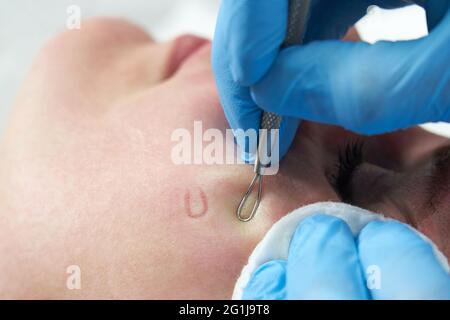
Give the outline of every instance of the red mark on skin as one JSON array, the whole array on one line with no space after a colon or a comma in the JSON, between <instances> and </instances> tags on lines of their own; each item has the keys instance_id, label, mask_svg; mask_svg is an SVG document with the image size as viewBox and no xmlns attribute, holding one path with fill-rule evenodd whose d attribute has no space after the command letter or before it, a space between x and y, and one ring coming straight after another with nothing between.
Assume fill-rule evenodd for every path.
<instances>
[{"instance_id":1,"label":"red mark on skin","mask_svg":"<svg viewBox=\"0 0 450 320\"><path fill-rule=\"evenodd\" d=\"M184 204L186 213L189 217L194 218L198 218L206 214L208 210L208 203L206 195L201 188L197 188L193 191L187 190L184 196Z\"/></svg>"}]
</instances>

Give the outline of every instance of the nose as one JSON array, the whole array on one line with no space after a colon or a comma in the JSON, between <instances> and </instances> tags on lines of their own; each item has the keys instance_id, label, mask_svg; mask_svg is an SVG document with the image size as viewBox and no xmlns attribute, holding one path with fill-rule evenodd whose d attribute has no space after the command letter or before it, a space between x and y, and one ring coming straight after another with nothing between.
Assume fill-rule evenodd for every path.
<instances>
[{"instance_id":1,"label":"nose","mask_svg":"<svg viewBox=\"0 0 450 320\"><path fill-rule=\"evenodd\" d=\"M171 77L180 67L180 66L202 47L210 43L210 41L204 38L199 37L192 35L183 35L176 38L168 44L169 49L167 58L166 69L166 78Z\"/></svg>"}]
</instances>

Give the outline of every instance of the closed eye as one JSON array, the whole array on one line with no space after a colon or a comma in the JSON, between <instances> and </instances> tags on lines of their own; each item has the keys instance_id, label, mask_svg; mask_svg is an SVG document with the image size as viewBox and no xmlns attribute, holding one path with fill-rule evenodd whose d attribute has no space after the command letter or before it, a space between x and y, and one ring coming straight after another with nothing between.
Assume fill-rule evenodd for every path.
<instances>
[{"instance_id":1,"label":"closed eye","mask_svg":"<svg viewBox=\"0 0 450 320\"><path fill-rule=\"evenodd\" d=\"M333 173L332 173L330 177L330 181L335 190L343 202L351 203L352 199L352 178L354 173L359 166L364 163L364 143L360 141L352 142L347 144L345 148L339 152L339 155L337 163Z\"/></svg>"}]
</instances>

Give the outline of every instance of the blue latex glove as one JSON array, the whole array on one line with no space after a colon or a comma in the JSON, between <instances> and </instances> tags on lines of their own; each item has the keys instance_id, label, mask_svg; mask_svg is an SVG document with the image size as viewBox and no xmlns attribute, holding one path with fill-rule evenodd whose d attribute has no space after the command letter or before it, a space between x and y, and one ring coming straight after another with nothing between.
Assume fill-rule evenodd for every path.
<instances>
[{"instance_id":1,"label":"blue latex glove","mask_svg":"<svg viewBox=\"0 0 450 320\"><path fill-rule=\"evenodd\" d=\"M339 125L359 133L368 134L382 133L431 121L450 121L450 16L448 12L450 0L415 1L427 9L429 29L434 29L428 38L406 42L381 42L374 45L328 40L341 38L353 24L365 14L368 6L374 4L387 8L404 6L407 1L395 0L351 0L343 1L313 0L305 41L327 40L281 50L280 46L284 41L287 22L288 0L222 0L213 46L212 62L223 108L232 129L258 129L262 109L284 115L285 119L280 128L280 152L282 156L286 153L295 135L300 119Z\"/></svg>"},{"instance_id":2,"label":"blue latex glove","mask_svg":"<svg viewBox=\"0 0 450 320\"><path fill-rule=\"evenodd\" d=\"M450 276L437 261L430 244L424 241L418 234L402 223L393 221L385 222L376 221L368 224L355 239L348 225L341 219L326 215L316 215L306 219L299 225L291 242L287 261L271 261L259 267L252 276L244 292L243 299L392 299L450 299ZM379 273L379 285L366 286L367 281L372 275L366 276L366 271L371 271L371 266L376 266Z\"/></svg>"}]
</instances>

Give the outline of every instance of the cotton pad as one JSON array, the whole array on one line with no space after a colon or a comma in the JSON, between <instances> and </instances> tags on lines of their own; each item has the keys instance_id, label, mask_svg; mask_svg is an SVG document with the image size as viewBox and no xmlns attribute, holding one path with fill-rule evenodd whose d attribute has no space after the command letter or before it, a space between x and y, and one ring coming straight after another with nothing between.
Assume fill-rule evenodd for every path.
<instances>
[{"instance_id":1,"label":"cotton pad","mask_svg":"<svg viewBox=\"0 0 450 320\"><path fill-rule=\"evenodd\" d=\"M389 219L380 214L374 213L357 207L342 203L328 202L322 202L305 206L298 209L287 215L274 224L260 243L256 247L250 256L248 263L243 269L234 289L232 299L238 300L242 299L244 289L247 285L253 272L260 266L265 263L272 260L287 260L290 242L298 225L306 218L312 215L319 214L328 214L340 218L346 222L355 236L371 221L380 220L385 221ZM435 255L445 270L449 272L449 266L446 258L438 249L434 243L416 230L412 229L424 239L432 245Z\"/></svg>"}]
</instances>

